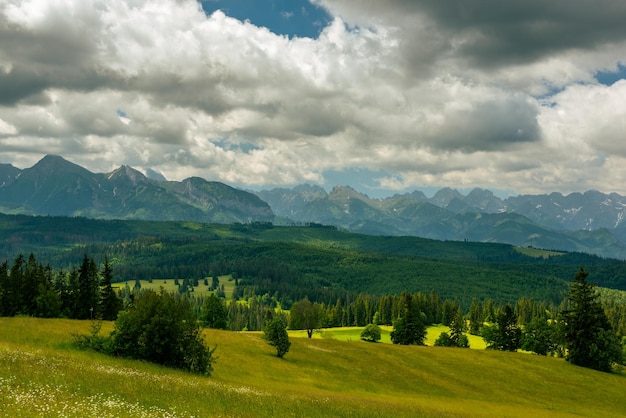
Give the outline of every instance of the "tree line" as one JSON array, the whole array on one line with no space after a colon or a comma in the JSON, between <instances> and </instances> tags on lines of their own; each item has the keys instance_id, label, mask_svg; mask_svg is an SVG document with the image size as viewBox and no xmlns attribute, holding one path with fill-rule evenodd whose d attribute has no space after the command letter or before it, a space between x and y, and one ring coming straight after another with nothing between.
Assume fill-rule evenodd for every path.
<instances>
[{"instance_id":1,"label":"tree line","mask_svg":"<svg viewBox=\"0 0 626 418\"><path fill-rule=\"evenodd\" d=\"M32 252L27 259L21 253L10 267L7 261L0 265L0 315L5 316L23 315L49 318L60 317L75 319L101 318L107 320L114 320L122 307L121 301L114 290L112 283L113 277L110 263L106 257L100 270L94 260L85 255L80 266L71 268L68 272L61 270L55 271L49 266L44 266L36 260Z\"/></svg>"},{"instance_id":2,"label":"tree line","mask_svg":"<svg viewBox=\"0 0 626 418\"><path fill-rule=\"evenodd\" d=\"M474 299L465 314L459 301L441 298L435 291L381 295L357 294L337 298L335 303L311 302L307 297L291 304L289 315L280 309L279 294L258 296L248 291L245 300L228 301L214 293L205 297L195 297L188 292L180 292L171 296L170 308L181 301L191 310L195 323L208 327L235 330L267 330L270 323L275 335L282 335L281 326L297 329L306 329L309 337L318 328L349 326L369 327L366 339L376 340L376 326L392 325L391 340L397 344L423 344L427 326L440 323L450 327L450 333L444 333L436 340L435 345L468 347L466 332L482 336L490 349L514 351L520 348L540 354L564 355L574 363L603 370L609 369L611 364L621 360L621 347L618 337L625 335L626 304L621 303L620 294L605 294L606 307L602 305L601 297L587 280L588 273L581 269L576 275L567 298L558 306L551 302L521 298L514 304L496 304L491 298L481 301ZM33 254L26 258L20 254L10 266L7 261L0 265L0 314L4 316L20 315L115 320L123 307L123 325L136 305L136 301L154 297L152 292L126 286L117 292L113 289L111 264L106 256L101 268L85 254L80 267L73 267L68 271L55 271L38 263ZM285 343L277 348L284 355ZM125 352L121 349L118 343L117 353ZM139 356L132 349L130 356ZM216 289L215 279L211 285Z\"/></svg>"}]
</instances>

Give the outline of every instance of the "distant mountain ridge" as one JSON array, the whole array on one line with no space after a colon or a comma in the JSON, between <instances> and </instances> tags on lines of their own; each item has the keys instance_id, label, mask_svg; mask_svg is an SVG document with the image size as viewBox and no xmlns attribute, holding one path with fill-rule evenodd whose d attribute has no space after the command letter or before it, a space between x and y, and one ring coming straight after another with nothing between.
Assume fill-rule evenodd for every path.
<instances>
[{"instance_id":1,"label":"distant mountain ridge","mask_svg":"<svg viewBox=\"0 0 626 418\"><path fill-rule=\"evenodd\" d=\"M405 235L442 240L492 242L565 251L585 252L613 258L626 259L626 197L615 193L607 194L595 191L568 194L522 195L501 199L488 190L477 188L465 195L452 188L443 188L429 198L419 190L382 199L372 199L348 186L335 186L329 193L320 186L305 184L290 188L277 188L253 193L196 177L178 181L168 181L152 170L146 170L150 177L129 166L122 166L109 173L93 173L58 156L48 155L33 166L22 170L7 164L0 164L0 212L10 214L78 216L100 219L176 220L216 223L272 222L284 224L295 223L317 223L335 226L348 231L374 235L398 236Z\"/></svg>"},{"instance_id":2,"label":"distant mountain ridge","mask_svg":"<svg viewBox=\"0 0 626 418\"><path fill-rule=\"evenodd\" d=\"M584 252L621 259L626 258L626 198L615 193L605 194L595 191L568 194L552 193L548 195L523 195L501 199L488 190L477 188L465 195L451 188L440 189L430 199L420 190L383 199L372 199L347 186L336 186L329 194L320 187L307 185L289 189L275 189L258 192L259 197L270 204L277 216L286 217L296 222L313 222L334 225L353 232L386 235L412 235L441 240L464 240L505 243L523 246L534 246L549 249Z\"/></svg>"},{"instance_id":3,"label":"distant mountain ridge","mask_svg":"<svg viewBox=\"0 0 626 418\"><path fill-rule=\"evenodd\" d=\"M0 211L6 213L16 213L33 215L78 216L105 219L180 220L223 223L246 222L270 222L275 218L270 206L252 193L236 189L219 182L211 182L198 178L191 178L179 182L150 179L138 170L128 166L123 166L109 173L93 173L58 156L47 155L34 166L23 170L0 167Z\"/></svg>"}]
</instances>

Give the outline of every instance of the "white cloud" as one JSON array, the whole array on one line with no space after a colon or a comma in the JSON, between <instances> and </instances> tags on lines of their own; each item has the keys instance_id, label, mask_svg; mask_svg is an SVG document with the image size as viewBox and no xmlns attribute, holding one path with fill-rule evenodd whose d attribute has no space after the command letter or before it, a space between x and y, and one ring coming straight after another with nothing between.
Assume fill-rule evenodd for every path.
<instances>
[{"instance_id":1,"label":"white cloud","mask_svg":"<svg viewBox=\"0 0 626 418\"><path fill-rule=\"evenodd\" d=\"M481 16L478 2L468 1L465 16L456 2L319 0L336 18L316 39L281 36L218 12L207 17L194 0L50 0L44 1L6 0L0 6L0 89L6 93L0 99L0 159L21 166L32 164L45 153L60 154L91 169L107 171L123 164L154 169L172 180L194 175L239 185L286 184L323 181L324 171L363 168L391 173L380 181L381 187L399 189L427 185L461 187L481 186L527 192L592 189L626 192L624 177L625 82L603 87L595 82L594 73L626 63L626 32L612 15L622 9L586 10L578 1L563 17L543 1L513 2L520 8L517 16L495 4ZM571 21L583 28L602 28L588 37L570 36ZM532 32L543 15L549 26ZM537 43L536 33L554 35Z\"/></svg>"}]
</instances>

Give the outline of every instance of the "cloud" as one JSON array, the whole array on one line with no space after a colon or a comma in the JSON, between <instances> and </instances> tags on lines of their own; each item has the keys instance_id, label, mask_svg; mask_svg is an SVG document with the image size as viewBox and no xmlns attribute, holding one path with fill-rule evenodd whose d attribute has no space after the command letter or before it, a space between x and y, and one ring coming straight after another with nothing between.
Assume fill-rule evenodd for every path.
<instances>
[{"instance_id":1,"label":"cloud","mask_svg":"<svg viewBox=\"0 0 626 418\"><path fill-rule=\"evenodd\" d=\"M606 87L595 82L597 71L616 70L626 62L626 33L621 20L626 8L620 2L538 1L432 1L317 0L312 3L325 8L335 18L316 39L281 36L218 11L207 16L197 2L190 0L4 0L0 10L0 159L27 167L47 153L60 154L95 171L108 171L122 164L159 171L172 180L194 175L244 186L324 182L324 173L361 170L377 174L381 188L401 189L426 185L505 188L525 192L594 188L622 192L626 150L619 139L624 131L626 87L622 81Z\"/></svg>"}]
</instances>

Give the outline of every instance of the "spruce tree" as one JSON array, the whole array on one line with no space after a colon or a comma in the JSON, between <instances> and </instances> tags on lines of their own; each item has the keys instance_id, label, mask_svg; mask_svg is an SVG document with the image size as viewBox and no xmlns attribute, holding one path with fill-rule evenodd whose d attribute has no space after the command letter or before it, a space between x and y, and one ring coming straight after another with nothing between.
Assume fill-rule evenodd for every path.
<instances>
[{"instance_id":1,"label":"spruce tree","mask_svg":"<svg viewBox=\"0 0 626 418\"><path fill-rule=\"evenodd\" d=\"M12 298L11 284L9 278L9 269L8 262L6 261L0 264L0 316L9 316L9 309Z\"/></svg>"},{"instance_id":2,"label":"spruce tree","mask_svg":"<svg viewBox=\"0 0 626 418\"><path fill-rule=\"evenodd\" d=\"M102 278L101 282L100 295L99 308L98 312L103 320L115 320L122 307L121 301L117 296L112 286L113 274L107 255L105 258L101 274Z\"/></svg>"},{"instance_id":3,"label":"spruce tree","mask_svg":"<svg viewBox=\"0 0 626 418\"><path fill-rule=\"evenodd\" d=\"M89 319L94 317L97 313L99 302L99 283L97 267L93 259L89 259L85 253L81 266L78 271L78 275L77 292L75 302L74 319Z\"/></svg>"},{"instance_id":4,"label":"spruce tree","mask_svg":"<svg viewBox=\"0 0 626 418\"><path fill-rule=\"evenodd\" d=\"M23 280L25 269L25 260L23 254L19 254L15 260L9 272L7 280L3 292L3 316L14 316L23 313L24 301L23 291L25 290L23 287Z\"/></svg>"},{"instance_id":5,"label":"spruce tree","mask_svg":"<svg viewBox=\"0 0 626 418\"><path fill-rule=\"evenodd\" d=\"M496 316L496 324L493 326L487 326L483 328L482 336L486 343L488 349L492 349L504 351L515 351L520 347L521 339L521 331L517 324L517 318L511 305L507 304Z\"/></svg>"},{"instance_id":6,"label":"spruce tree","mask_svg":"<svg viewBox=\"0 0 626 418\"><path fill-rule=\"evenodd\" d=\"M424 341L426 336L426 327L422 317L422 314L411 294L404 292L401 297L403 308L401 315L393 324L393 330L390 335L392 343L404 345L424 345Z\"/></svg>"},{"instance_id":7,"label":"spruce tree","mask_svg":"<svg viewBox=\"0 0 626 418\"><path fill-rule=\"evenodd\" d=\"M450 324L450 338L452 341L454 346L458 346L463 336L463 332L465 331L465 320L464 320L461 308L459 307L452 320Z\"/></svg>"},{"instance_id":8,"label":"spruce tree","mask_svg":"<svg viewBox=\"0 0 626 418\"><path fill-rule=\"evenodd\" d=\"M618 337L613 331L607 317L599 300L599 296L591 283L587 281L588 274L582 266L575 276L568 297L571 308L563 312L562 317L565 324L564 338L567 351L566 359L573 364L602 371L610 371L614 363L619 363L622 358L621 347Z\"/></svg>"},{"instance_id":9,"label":"spruce tree","mask_svg":"<svg viewBox=\"0 0 626 418\"><path fill-rule=\"evenodd\" d=\"M227 309L223 301L214 294L211 294L205 298L200 314L200 320L203 326L210 328L222 329L226 329L227 327L228 314Z\"/></svg>"},{"instance_id":10,"label":"spruce tree","mask_svg":"<svg viewBox=\"0 0 626 418\"><path fill-rule=\"evenodd\" d=\"M469 314L469 333L473 335L479 335L480 331L483 326L484 319L483 316L483 311L481 303L473 299L471 303Z\"/></svg>"}]
</instances>

